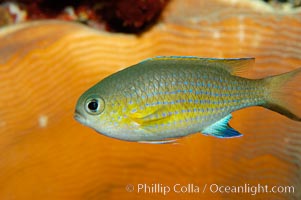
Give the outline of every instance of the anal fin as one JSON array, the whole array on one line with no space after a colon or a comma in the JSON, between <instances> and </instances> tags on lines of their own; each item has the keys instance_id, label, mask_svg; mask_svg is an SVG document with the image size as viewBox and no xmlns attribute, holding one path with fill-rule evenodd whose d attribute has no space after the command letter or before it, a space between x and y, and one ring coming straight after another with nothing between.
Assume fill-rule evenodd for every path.
<instances>
[{"instance_id":1,"label":"anal fin","mask_svg":"<svg viewBox=\"0 0 301 200\"><path fill-rule=\"evenodd\" d=\"M237 131L230 126L229 126L228 122L232 117L232 115L230 114L220 120L209 126L202 131L202 133L206 135L211 135L220 138L228 138L239 137L243 135Z\"/></svg>"}]
</instances>

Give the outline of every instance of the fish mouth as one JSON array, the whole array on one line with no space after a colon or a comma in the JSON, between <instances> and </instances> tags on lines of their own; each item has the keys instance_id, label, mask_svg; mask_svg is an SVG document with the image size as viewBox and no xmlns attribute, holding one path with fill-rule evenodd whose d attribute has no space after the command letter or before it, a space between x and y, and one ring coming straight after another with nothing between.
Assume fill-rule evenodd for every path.
<instances>
[{"instance_id":1,"label":"fish mouth","mask_svg":"<svg viewBox=\"0 0 301 200\"><path fill-rule=\"evenodd\" d=\"M74 115L74 119L79 122L83 124L86 124L86 120L81 113L76 110Z\"/></svg>"}]
</instances>

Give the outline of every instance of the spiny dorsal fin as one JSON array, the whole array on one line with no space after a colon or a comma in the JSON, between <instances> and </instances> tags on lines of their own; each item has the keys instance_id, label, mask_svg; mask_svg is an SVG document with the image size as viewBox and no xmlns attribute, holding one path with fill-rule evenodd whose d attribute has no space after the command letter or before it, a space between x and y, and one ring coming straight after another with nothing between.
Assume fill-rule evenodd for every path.
<instances>
[{"instance_id":1,"label":"spiny dorsal fin","mask_svg":"<svg viewBox=\"0 0 301 200\"><path fill-rule=\"evenodd\" d=\"M201 65L218 67L224 69L233 75L240 75L249 70L253 66L255 62L255 58L227 58L223 59L219 58L204 58L192 56L157 56L159 57L150 58L143 61L143 62L154 61L170 61L185 62L185 64L187 64L191 62L193 63L197 62Z\"/></svg>"}]
</instances>

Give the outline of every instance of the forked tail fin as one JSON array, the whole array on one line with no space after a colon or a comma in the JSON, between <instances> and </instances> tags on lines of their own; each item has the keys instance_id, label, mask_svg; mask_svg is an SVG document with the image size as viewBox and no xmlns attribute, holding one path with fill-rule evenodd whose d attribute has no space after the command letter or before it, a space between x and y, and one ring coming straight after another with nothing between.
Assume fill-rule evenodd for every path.
<instances>
[{"instance_id":1,"label":"forked tail fin","mask_svg":"<svg viewBox=\"0 0 301 200\"><path fill-rule=\"evenodd\" d=\"M264 107L277 112L288 117L289 118L297 121L301 121L301 68L289 72L274 76L268 77L264 79L267 88L266 99L266 104L263 105Z\"/></svg>"}]
</instances>

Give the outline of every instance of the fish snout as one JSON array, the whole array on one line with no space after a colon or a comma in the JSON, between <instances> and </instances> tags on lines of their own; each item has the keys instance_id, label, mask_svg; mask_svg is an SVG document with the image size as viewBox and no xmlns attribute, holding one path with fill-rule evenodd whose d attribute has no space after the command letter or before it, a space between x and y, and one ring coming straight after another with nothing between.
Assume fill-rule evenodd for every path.
<instances>
[{"instance_id":1,"label":"fish snout","mask_svg":"<svg viewBox=\"0 0 301 200\"><path fill-rule=\"evenodd\" d=\"M85 124L86 119L85 118L78 110L75 110L74 117L75 120L83 124Z\"/></svg>"}]
</instances>

